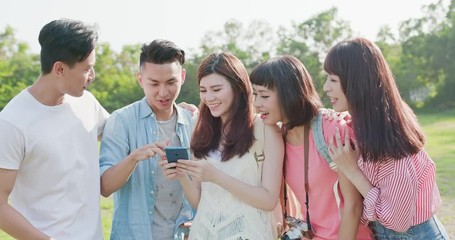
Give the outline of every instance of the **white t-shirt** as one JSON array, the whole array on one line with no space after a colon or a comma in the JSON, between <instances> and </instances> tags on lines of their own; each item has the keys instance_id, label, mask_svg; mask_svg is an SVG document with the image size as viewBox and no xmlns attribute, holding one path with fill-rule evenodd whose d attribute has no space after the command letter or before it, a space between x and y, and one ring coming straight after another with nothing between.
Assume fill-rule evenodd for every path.
<instances>
[{"instance_id":1,"label":"white t-shirt","mask_svg":"<svg viewBox=\"0 0 455 240\"><path fill-rule=\"evenodd\" d=\"M97 136L101 134L105 122L109 115L90 92L85 91L82 97L77 98L65 95L63 104L56 106L46 106L37 101L27 90L23 91L10 101L0 114L0 168L18 170L16 181L10 199L12 206L17 210L34 226L46 234L58 240L92 240L103 239L100 212L100 185L98 159L99 155Z\"/></svg>"}]
</instances>

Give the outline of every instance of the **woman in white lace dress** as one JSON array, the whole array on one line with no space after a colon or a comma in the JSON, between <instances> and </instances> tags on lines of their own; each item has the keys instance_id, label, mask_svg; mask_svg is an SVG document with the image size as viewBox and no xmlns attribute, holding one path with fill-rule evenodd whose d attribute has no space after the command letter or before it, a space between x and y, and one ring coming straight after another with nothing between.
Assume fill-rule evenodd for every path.
<instances>
[{"instance_id":1,"label":"woman in white lace dress","mask_svg":"<svg viewBox=\"0 0 455 240\"><path fill-rule=\"evenodd\" d=\"M197 209L196 215L191 227L189 239L205 240L209 239L236 240L268 240L277 239L276 227L273 212L277 204L281 184L284 149L282 138L277 126L264 125L261 120L255 113L253 103L252 89L247 70L238 58L228 53L210 54L198 67L197 75L201 101L198 119L191 142L191 149L194 156L194 160L179 160L177 164L161 162L168 178L178 178L190 203Z\"/></svg>"}]
</instances>

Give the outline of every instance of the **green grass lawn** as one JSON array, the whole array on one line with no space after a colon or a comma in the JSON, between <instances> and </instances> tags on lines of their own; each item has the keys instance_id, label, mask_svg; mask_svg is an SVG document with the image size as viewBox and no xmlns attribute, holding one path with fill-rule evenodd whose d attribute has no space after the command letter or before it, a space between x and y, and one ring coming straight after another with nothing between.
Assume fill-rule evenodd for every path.
<instances>
[{"instance_id":1,"label":"green grass lawn","mask_svg":"<svg viewBox=\"0 0 455 240\"><path fill-rule=\"evenodd\" d=\"M455 239L455 110L439 113L434 112L430 113L422 113L418 114L418 119L423 128L427 138L427 142L425 148L436 164L437 170L437 181L440 192L443 199L443 207L438 211L437 216L446 227L451 239Z\"/></svg>"},{"instance_id":2,"label":"green grass lawn","mask_svg":"<svg viewBox=\"0 0 455 240\"><path fill-rule=\"evenodd\" d=\"M442 195L454 199L455 197L455 166L454 162L455 158L455 110L441 114L428 113L418 114L419 120L427 137L426 149L436 164L437 166L437 174L439 187Z\"/></svg>"},{"instance_id":3,"label":"green grass lawn","mask_svg":"<svg viewBox=\"0 0 455 240\"><path fill-rule=\"evenodd\" d=\"M448 230L451 239L455 239L455 152L455 110L450 111L435 113L419 113L418 116L419 121L422 126L427 137L426 149L436 164L437 168L437 182L444 202L442 207L437 214L438 217ZM105 239L109 239L110 234L113 206L112 198L105 198L101 197L101 211L103 222L103 227ZM0 240L8 240L12 239L0 231Z\"/></svg>"},{"instance_id":4,"label":"green grass lawn","mask_svg":"<svg viewBox=\"0 0 455 240\"><path fill-rule=\"evenodd\" d=\"M110 239L110 235L112 223L113 211L113 201L111 197L109 198L105 198L101 196L101 216L103 221L102 222L104 237L105 240L109 240Z\"/></svg>"}]
</instances>

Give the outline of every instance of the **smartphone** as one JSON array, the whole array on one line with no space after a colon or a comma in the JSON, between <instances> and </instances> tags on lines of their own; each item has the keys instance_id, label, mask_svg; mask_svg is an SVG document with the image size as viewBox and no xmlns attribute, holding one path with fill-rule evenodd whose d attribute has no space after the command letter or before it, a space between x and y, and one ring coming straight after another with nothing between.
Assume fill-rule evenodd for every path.
<instances>
[{"instance_id":1,"label":"smartphone","mask_svg":"<svg viewBox=\"0 0 455 240\"><path fill-rule=\"evenodd\" d=\"M189 158L189 151L187 147L166 147L165 150L166 156L168 163L177 162L178 159L184 159L188 160Z\"/></svg>"}]
</instances>

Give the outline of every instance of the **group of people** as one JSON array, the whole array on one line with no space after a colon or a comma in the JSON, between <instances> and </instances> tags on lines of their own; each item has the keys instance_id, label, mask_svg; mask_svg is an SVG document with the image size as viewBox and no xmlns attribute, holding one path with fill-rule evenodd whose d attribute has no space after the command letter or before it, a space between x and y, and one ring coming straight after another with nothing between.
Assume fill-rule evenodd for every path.
<instances>
[{"instance_id":1,"label":"group of people","mask_svg":"<svg viewBox=\"0 0 455 240\"><path fill-rule=\"evenodd\" d=\"M413 112L401 98L393 76L379 48L372 42L363 38L353 38L342 41L333 46L325 58L324 67L327 77L323 88L334 109L324 110L310 75L301 61L290 55L278 56L256 66L250 74L238 58L227 52L209 54L196 69L201 103L195 112L190 111L191 107L175 103L186 77L184 52L169 40L155 40L142 46L136 78L144 93L144 98L109 114L86 88L95 77L95 49L98 36L96 28L76 20L58 19L45 25L38 36L41 47L41 73L34 84L23 90L7 104L0 114L0 229L17 239L103 239L99 197L113 194L114 204L111 239L227 239L291 239L288 234L293 231L314 239L448 239L446 231L434 214L442 204L435 180L435 165L424 149L424 135ZM192 159L168 163L163 149L168 146L179 146L191 149ZM286 224L287 214L302 221ZM349 112L339 116L336 112Z\"/></svg>"}]
</instances>

